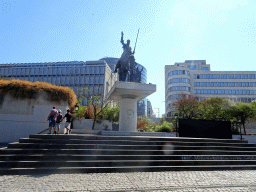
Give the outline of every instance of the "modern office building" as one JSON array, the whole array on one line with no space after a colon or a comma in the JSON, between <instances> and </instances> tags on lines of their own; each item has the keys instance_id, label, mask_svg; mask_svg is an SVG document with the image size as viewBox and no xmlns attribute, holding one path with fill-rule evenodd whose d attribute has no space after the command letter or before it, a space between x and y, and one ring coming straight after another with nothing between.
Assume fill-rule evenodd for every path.
<instances>
[{"instance_id":1,"label":"modern office building","mask_svg":"<svg viewBox=\"0 0 256 192\"><path fill-rule=\"evenodd\" d=\"M147 83L147 71L145 67L140 64L136 62L135 61L137 68L138 66L138 73L135 73L134 75L134 79L139 79L141 82L146 83ZM146 116L147 114L147 98L145 98L137 102L137 115L140 116ZM109 57L105 57L99 60L101 60L107 61L106 62L110 67L113 72L114 70L116 65L119 59L120 58Z\"/></svg>"},{"instance_id":2,"label":"modern office building","mask_svg":"<svg viewBox=\"0 0 256 192\"><path fill-rule=\"evenodd\" d=\"M147 99L147 116L150 117L154 117L155 119L156 115L154 113L151 102L149 102L151 101Z\"/></svg>"},{"instance_id":3,"label":"modern office building","mask_svg":"<svg viewBox=\"0 0 256 192\"><path fill-rule=\"evenodd\" d=\"M117 79L117 73L113 73L116 64L119 59L120 58L106 57L99 60L93 61L85 61L87 62L80 61L56 62L34 63L22 63L0 64L0 76L9 79L16 79L25 80L33 82L39 81L43 82L47 82L52 84L69 87L73 89L76 95L78 94L78 89L86 87L90 88L90 92L96 93L100 92L105 97L108 92L111 88ZM147 103L146 98L138 102L137 107L137 116L147 115ZM140 78L143 83L147 83L147 72L146 68L141 65L137 63L139 71L141 71ZM81 104L87 105L87 101L85 101Z\"/></svg>"},{"instance_id":4,"label":"modern office building","mask_svg":"<svg viewBox=\"0 0 256 192\"><path fill-rule=\"evenodd\" d=\"M210 64L206 64L206 60L185 60L185 62L177 62L173 65L165 65L165 111L166 117L170 117L174 115L175 109L172 105L174 100L180 98L182 92L187 95L197 95L204 98L211 97L220 97L230 99L231 101L238 102L238 101L251 103L250 102L256 99L256 71L210 71Z\"/></svg>"},{"instance_id":5,"label":"modern office building","mask_svg":"<svg viewBox=\"0 0 256 192\"><path fill-rule=\"evenodd\" d=\"M25 80L33 82L39 81L43 82L47 82L52 84L69 87L73 89L76 95L78 94L78 90L85 87L89 88L91 93L101 93L104 97L113 85L116 79L117 79L117 75L113 73L108 64L104 61L100 60L101 61L87 61L85 62L81 61L59 62L33 63L22 63L0 64L0 76L4 77L8 79L16 79ZM87 101L84 101L83 105L87 105Z\"/></svg>"}]
</instances>

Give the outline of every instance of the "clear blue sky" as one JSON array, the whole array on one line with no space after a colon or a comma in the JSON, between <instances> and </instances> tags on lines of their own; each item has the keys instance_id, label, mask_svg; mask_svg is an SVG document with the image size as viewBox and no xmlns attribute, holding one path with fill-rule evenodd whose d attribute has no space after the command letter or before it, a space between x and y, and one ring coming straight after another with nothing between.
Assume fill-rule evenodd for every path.
<instances>
[{"instance_id":1,"label":"clear blue sky","mask_svg":"<svg viewBox=\"0 0 256 192\"><path fill-rule=\"evenodd\" d=\"M97 60L105 56L114 57L120 57L122 53L122 47L120 43L120 35L123 30L125 40L130 39L133 48L136 38L138 28L140 28L135 57L136 61L147 68L148 81L157 85L157 92L148 97L151 101L154 108L160 108L160 114L164 114L164 66L187 60L206 60L207 64L211 64L211 70L255 71L256 65L254 57L256 49L256 0L146 0L20 0L12 1L0 0L0 63L44 62Z\"/></svg>"}]
</instances>

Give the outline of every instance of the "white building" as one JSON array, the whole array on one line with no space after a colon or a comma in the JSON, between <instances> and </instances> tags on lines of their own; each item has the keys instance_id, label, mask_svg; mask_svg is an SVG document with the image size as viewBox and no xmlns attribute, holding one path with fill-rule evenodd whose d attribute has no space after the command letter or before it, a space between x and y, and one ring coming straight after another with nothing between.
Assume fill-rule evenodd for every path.
<instances>
[{"instance_id":1,"label":"white building","mask_svg":"<svg viewBox=\"0 0 256 192\"><path fill-rule=\"evenodd\" d=\"M175 110L172 106L172 102L180 97L182 93L189 95L197 95L201 97L220 97L229 99L235 102L240 101L249 103L256 98L256 71L210 71L210 64L206 64L206 60L185 60L185 62L177 62L173 65L165 65L165 113L168 118L174 115Z\"/></svg>"}]
</instances>

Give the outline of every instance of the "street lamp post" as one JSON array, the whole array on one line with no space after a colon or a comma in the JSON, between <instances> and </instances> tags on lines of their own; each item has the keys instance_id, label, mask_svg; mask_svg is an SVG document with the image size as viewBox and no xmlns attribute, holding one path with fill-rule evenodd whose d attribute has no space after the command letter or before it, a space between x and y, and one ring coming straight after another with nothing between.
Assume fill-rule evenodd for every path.
<instances>
[{"instance_id":1,"label":"street lamp post","mask_svg":"<svg viewBox=\"0 0 256 192\"><path fill-rule=\"evenodd\" d=\"M173 116L175 116L176 124L176 137L178 137L177 123L178 119L177 120L178 116L178 113L174 113L176 114Z\"/></svg>"}]
</instances>

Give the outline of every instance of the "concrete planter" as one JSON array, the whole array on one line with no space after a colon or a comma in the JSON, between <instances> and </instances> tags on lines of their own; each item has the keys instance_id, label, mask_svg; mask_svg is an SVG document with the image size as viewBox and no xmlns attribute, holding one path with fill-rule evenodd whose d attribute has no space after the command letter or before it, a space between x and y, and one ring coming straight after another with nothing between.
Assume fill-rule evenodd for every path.
<instances>
[{"instance_id":1,"label":"concrete planter","mask_svg":"<svg viewBox=\"0 0 256 192\"><path fill-rule=\"evenodd\" d=\"M91 119L75 119L73 122L73 129L80 130L82 129L86 131L91 131L92 129L93 121L95 120ZM108 130L112 130L112 122L110 122L106 120L105 120L100 124L96 122L95 125L94 130L105 130L105 127L106 125Z\"/></svg>"},{"instance_id":2,"label":"concrete planter","mask_svg":"<svg viewBox=\"0 0 256 192\"><path fill-rule=\"evenodd\" d=\"M255 136L251 135L242 135L242 139L244 140L248 140L248 143L256 143L256 134ZM240 140L241 136L239 135L232 135L232 139Z\"/></svg>"}]
</instances>

